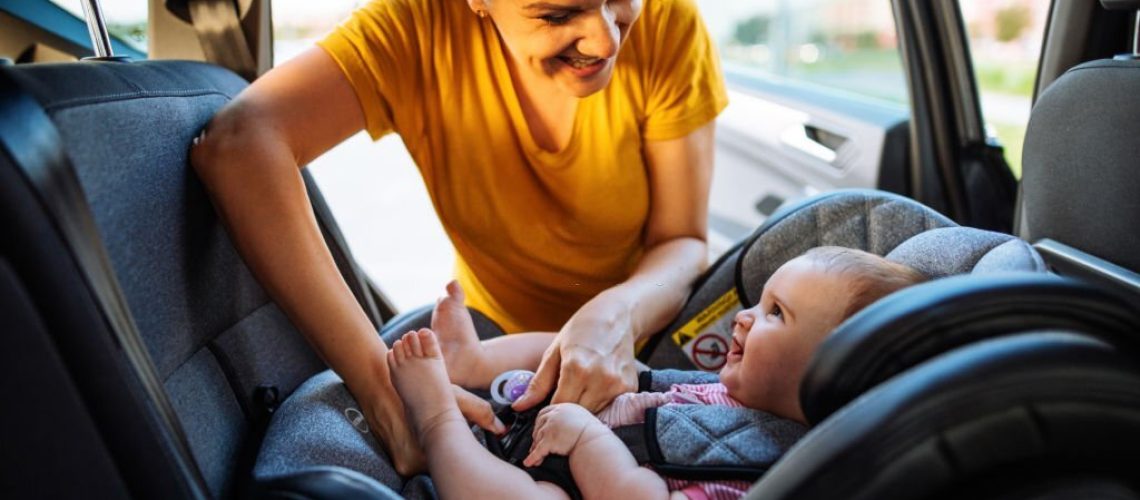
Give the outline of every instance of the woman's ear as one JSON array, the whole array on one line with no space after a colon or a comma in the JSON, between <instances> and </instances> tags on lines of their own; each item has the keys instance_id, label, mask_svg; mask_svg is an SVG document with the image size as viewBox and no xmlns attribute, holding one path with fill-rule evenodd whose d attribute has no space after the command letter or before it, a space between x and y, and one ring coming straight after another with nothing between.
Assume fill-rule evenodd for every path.
<instances>
[{"instance_id":1,"label":"woman's ear","mask_svg":"<svg viewBox=\"0 0 1140 500\"><path fill-rule=\"evenodd\" d=\"M488 7L488 0L467 0L468 5L473 12L481 17L485 17Z\"/></svg>"}]
</instances>

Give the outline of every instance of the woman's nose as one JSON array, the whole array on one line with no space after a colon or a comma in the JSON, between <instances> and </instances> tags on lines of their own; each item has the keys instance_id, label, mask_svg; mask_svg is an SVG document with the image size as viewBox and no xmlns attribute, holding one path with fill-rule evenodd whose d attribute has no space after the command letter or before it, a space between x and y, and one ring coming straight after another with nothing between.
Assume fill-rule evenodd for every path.
<instances>
[{"instance_id":1,"label":"woman's nose","mask_svg":"<svg viewBox=\"0 0 1140 500\"><path fill-rule=\"evenodd\" d=\"M620 45L621 32L614 11L604 5L585 24L581 39L577 43L577 51L587 56L606 59L614 57L617 53Z\"/></svg>"}]
</instances>

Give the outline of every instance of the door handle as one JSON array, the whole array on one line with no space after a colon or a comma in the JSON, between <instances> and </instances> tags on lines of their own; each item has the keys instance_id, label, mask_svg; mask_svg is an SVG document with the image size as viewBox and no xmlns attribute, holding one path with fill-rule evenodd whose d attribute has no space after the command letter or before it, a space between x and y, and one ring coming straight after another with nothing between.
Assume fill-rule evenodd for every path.
<instances>
[{"instance_id":1,"label":"door handle","mask_svg":"<svg viewBox=\"0 0 1140 500\"><path fill-rule=\"evenodd\" d=\"M781 135L781 143L795 150L808 155L832 166L837 158L837 152L840 147L847 142L847 137L811 125L803 124L791 127Z\"/></svg>"}]
</instances>

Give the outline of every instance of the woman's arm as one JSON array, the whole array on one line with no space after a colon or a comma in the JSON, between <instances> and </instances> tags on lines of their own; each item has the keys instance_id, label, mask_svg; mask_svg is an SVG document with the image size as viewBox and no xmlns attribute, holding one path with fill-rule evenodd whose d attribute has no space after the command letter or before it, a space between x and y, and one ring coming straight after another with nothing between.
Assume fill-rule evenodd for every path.
<instances>
[{"instance_id":1,"label":"woman's arm","mask_svg":"<svg viewBox=\"0 0 1140 500\"><path fill-rule=\"evenodd\" d=\"M404 420L402 405L390 382L383 342L344 282L321 236L298 168L363 128L364 118L353 89L332 58L320 48L314 48L261 77L218 113L207 127L204 137L191 151L191 163L206 186L241 255L262 284L319 353L342 378L362 406L370 424L388 448L398 472L404 474L423 469L425 462Z\"/></svg>"},{"instance_id":2,"label":"woman's arm","mask_svg":"<svg viewBox=\"0 0 1140 500\"><path fill-rule=\"evenodd\" d=\"M710 123L686 136L673 140L648 142L645 147L650 183L650 210L645 232L646 253L629 279L590 300L572 316L546 353L527 393L514 406L520 411L542 402L555 386L553 402L575 402L595 412L606 406L618 394L636 390L635 343L665 327L681 308L689 294L692 283L707 266L707 213L713 161L715 123Z\"/></svg>"}]
</instances>

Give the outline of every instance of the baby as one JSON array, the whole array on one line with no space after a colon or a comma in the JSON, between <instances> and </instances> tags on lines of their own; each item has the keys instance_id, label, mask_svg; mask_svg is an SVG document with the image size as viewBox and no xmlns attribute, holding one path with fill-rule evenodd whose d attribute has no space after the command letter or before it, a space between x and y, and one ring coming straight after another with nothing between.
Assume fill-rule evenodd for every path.
<instances>
[{"instance_id":1,"label":"baby","mask_svg":"<svg viewBox=\"0 0 1140 500\"><path fill-rule=\"evenodd\" d=\"M836 247L818 247L782 265L767 281L758 304L735 315L732 346L718 384L676 386L668 393L624 394L597 417L576 404L554 404L540 411L533 433L534 444L524 464L534 468L549 454L568 456L572 475L584 498L706 498L713 483L674 484L639 464L609 427L637 422L647 408L681 400L692 403L744 406L803 423L805 419L798 398L798 388L814 350L838 324L877 299L927 278L913 269L862 251ZM431 475L442 498L570 498L556 484L532 479L525 471L495 457L475 439L455 403L450 383L471 388L486 388L497 374L512 369L536 369L542 354L555 335L542 333L512 335L479 342L459 288L453 281L433 313L432 328L407 333L389 352L388 360L394 384L404 402L419 441L426 454ZM716 492L744 494L747 484L726 487L722 482L716 485Z\"/></svg>"}]
</instances>

